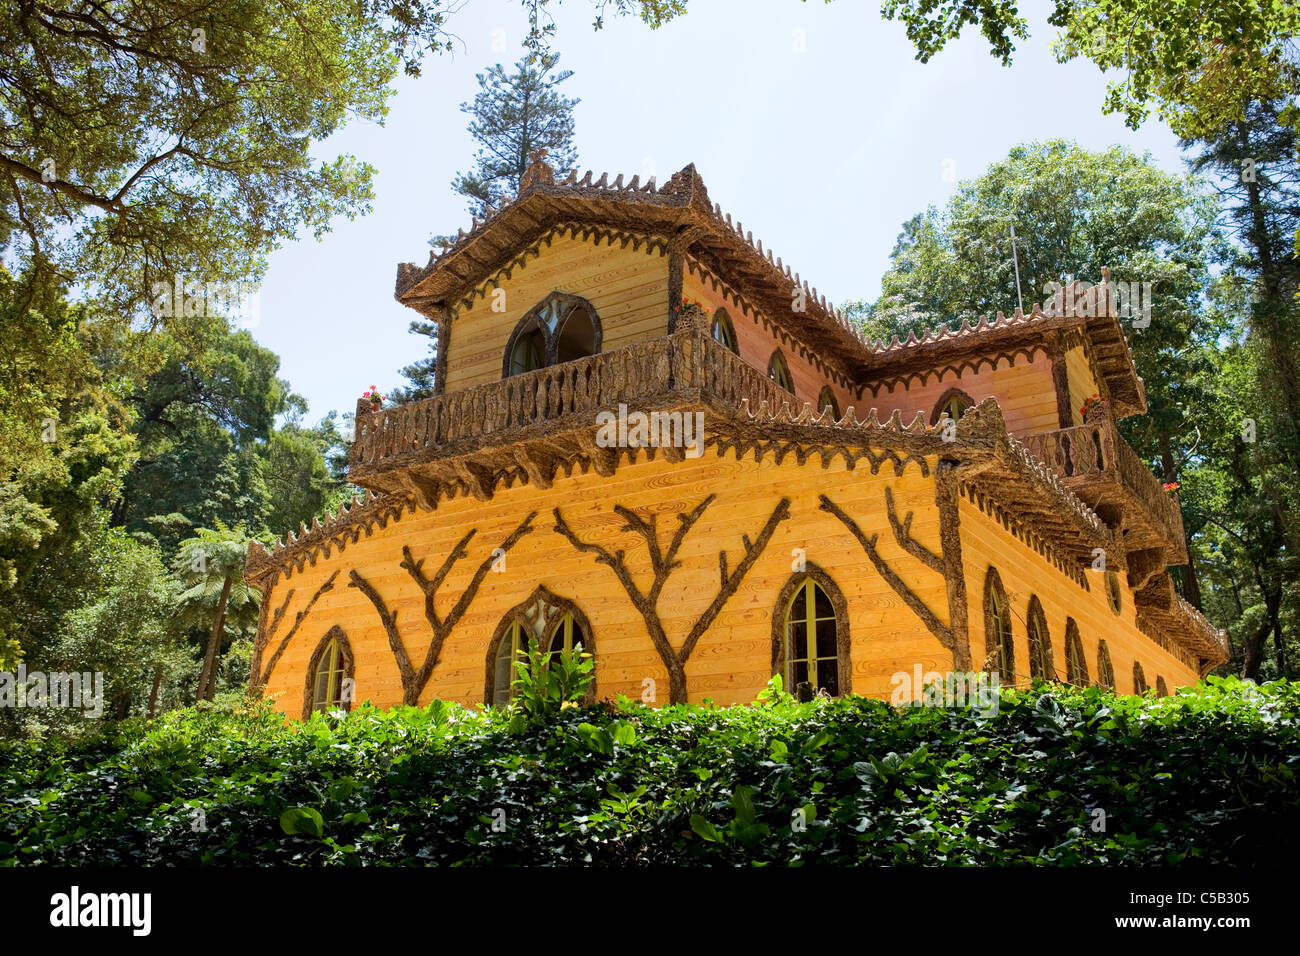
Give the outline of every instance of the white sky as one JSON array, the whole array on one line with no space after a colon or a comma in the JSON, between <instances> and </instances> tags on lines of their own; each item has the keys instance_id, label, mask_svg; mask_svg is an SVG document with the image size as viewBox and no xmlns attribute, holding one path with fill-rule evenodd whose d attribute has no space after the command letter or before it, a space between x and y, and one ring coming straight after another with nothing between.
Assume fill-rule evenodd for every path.
<instances>
[{"instance_id":1,"label":"white sky","mask_svg":"<svg viewBox=\"0 0 1300 956\"><path fill-rule=\"evenodd\" d=\"M926 65L918 64L901 25L881 19L877 0L689 0L688 14L657 32L632 19L608 20L602 32L592 32L593 6L586 0L570 0L554 10L561 67L575 72L560 90L582 100L575 113L579 169L657 176L658 183L693 161L714 200L833 302L875 297L901 224L928 205L943 205L959 179L974 178L1018 142L1064 136L1091 150L1118 144L1151 153L1158 166L1184 172L1173 134L1155 119L1136 132L1100 110L1107 80L1087 61L1061 65L1052 60L1046 3L1030 0L1022 8L1034 37L1017 51L1013 68L1002 68L973 29ZM398 261L427 262L429 236L469 226L464 201L449 188L456 173L471 166L474 147L459 106L477 92L475 74L491 63L518 60L527 20L520 0L470 0L448 26L462 41L455 55L427 59L420 80L400 79L386 124L354 123L318 149L320 156L349 152L377 167L375 211L355 221L340 220L319 243L308 236L275 252L262 288L255 337L282 357L281 374L311 403L307 421L351 409L365 387L403 384L398 369L426 354L428 339L406 331L415 314L392 299ZM799 30L807 50L795 52Z\"/></svg>"}]
</instances>

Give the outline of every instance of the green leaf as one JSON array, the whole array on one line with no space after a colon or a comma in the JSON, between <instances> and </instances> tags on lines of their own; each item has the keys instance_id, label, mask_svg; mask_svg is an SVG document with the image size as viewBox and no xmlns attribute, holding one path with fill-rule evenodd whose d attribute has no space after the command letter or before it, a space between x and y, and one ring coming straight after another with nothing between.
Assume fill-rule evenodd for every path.
<instances>
[{"instance_id":1,"label":"green leaf","mask_svg":"<svg viewBox=\"0 0 1300 956\"><path fill-rule=\"evenodd\" d=\"M720 843L724 842L722 835L709 821L699 814L692 814L689 819L691 829L704 840L715 843Z\"/></svg>"},{"instance_id":2,"label":"green leaf","mask_svg":"<svg viewBox=\"0 0 1300 956\"><path fill-rule=\"evenodd\" d=\"M284 811L280 818L280 825L285 834L308 836L319 838L323 836L323 819L320 813L314 809L303 807L293 807Z\"/></svg>"}]
</instances>

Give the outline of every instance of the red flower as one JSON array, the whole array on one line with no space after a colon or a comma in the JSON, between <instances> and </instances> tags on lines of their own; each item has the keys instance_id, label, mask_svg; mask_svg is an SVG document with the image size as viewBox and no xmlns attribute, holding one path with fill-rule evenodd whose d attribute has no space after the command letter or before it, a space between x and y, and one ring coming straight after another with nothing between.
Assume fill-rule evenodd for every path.
<instances>
[{"instance_id":1,"label":"red flower","mask_svg":"<svg viewBox=\"0 0 1300 956\"><path fill-rule=\"evenodd\" d=\"M1177 490L1180 486L1179 482L1165 482L1162 486L1164 491L1172 491Z\"/></svg>"}]
</instances>

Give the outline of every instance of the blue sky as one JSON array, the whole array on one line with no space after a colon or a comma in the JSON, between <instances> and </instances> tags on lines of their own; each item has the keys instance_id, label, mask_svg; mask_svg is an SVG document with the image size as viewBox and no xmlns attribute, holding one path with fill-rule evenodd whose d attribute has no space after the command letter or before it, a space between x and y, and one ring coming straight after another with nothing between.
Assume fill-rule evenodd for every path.
<instances>
[{"instance_id":1,"label":"blue sky","mask_svg":"<svg viewBox=\"0 0 1300 956\"><path fill-rule=\"evenodd\" d=\"M688 14L656 32L633 19L609 20L598 34L591 29L594 6L587 0L568 0L554 10L561 67L575 71L561 89L582 101L575 112L579 168L665 178L694 161L714 201L834 302L875 297L901 224L929 204L942 205L960 180L975 177L1018 142L1065 136L1092 150L1119 144L1150 153L1161 168L1184 172L1176 139L1157 119L1135 132L1100 111L1107 79L1087 61L1060 65L1051 56L1046 4L1033 0L1022 7L1033 34L1008 69L988 54L986 42L972 30L926 65L918 64L900 24L882 20L876 0L837 0L829 4L791 0L690 0ZM378 168L373 212L354 221L342 220L319 242L308 236L272 254L253 335L282 357L281 373L310 403L309 422L332 410L349 411L365 387L401 384L400 368L427 353L427 339L407 332L413 314L392 298L398 261L427 262L430 235L469 226L464 201L449 189L456 172L470 167L474 148L459 106L477 92L475 74L491 63L518 60L527 23L519 0L469 0L448 26L459 39L455 54L427 60L420 80L400 79L385 125L355 122L318 148L320 156L352 153Z\"/></svg>"}]
</instances>

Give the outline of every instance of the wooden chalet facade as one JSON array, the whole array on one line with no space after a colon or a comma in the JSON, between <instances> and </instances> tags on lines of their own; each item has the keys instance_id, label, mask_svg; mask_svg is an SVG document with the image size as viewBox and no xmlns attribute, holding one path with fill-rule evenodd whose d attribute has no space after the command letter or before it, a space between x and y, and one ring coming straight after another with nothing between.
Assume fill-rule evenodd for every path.
<instances>
[{"instance_id":1,"label":"wooden chalet facade","mask_svg":"<svg viewBox=\"0 0 1300 956\"><path fill-rule=\"evenodd\" d=\"M594 698L748 703L775 673L829 692L891 697L900 674L992 671L1007 685L1043 678L1110 685L1125 693L1191 684L1227 658L1225 638L1175 593L1166 568L1187 561L1179 507L1120 436L1114 418L1145 412L1145 396L1118 319L1100 298L1068 315L1017 314L909 341L874 344L710 201L693 165L659 185L572 175L563 182L538 158L515 197L422 267L399 265L395 296L438 329L436 396L389 409L358 402L350 480L369 490L364 500L267 550L251 545L245 575L264 594L251 682L294 716L354 699L387 706L441 699L490 704L508 700L511 653L533 632L550 648L580 642L595 658ZM702 419L704 433L694 445L676 430ZM657 412L657 445L637 425ZM617 415L628 428L610 441Z\"/></svg>"}]
</instances>

